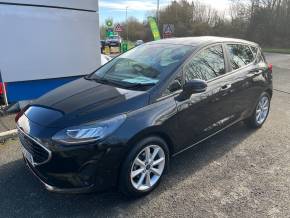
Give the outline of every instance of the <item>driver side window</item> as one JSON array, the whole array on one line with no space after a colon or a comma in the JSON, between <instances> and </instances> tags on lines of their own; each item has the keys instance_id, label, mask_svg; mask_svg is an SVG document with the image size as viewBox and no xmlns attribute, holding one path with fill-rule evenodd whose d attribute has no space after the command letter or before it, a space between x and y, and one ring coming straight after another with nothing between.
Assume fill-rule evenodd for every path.
<instances>
[{"instance_id":1,"label":"driver side window","mask_svg":"<svg viewBox=\"0 0 290 218\"><path fill-rule=\"evenodd\" d=\"M166 90L163 92L162 97L169 95L177 91L182 89L182 74L180 73L175 79L170 82Z\"/></svg>"},{"instance_id":2,"label":"driver side window","mask_svg":"<svg viewBox=\"0 0 290 218\"><path fill-rule=\"evenodd\" d=\"M189 61L184 68L185 74L185 80L188 81L195 79L199 79L207 81L214 78L219 76L225 74L225 63L222 45L216 45L211 47L210 47L203 50L194 57Z\"/></svg>"}]
</instances>

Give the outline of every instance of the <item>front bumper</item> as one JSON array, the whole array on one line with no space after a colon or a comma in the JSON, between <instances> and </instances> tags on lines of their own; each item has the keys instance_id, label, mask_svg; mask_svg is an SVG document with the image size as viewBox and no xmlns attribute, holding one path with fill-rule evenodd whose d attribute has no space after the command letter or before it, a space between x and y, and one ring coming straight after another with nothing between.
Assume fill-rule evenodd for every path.
<instances>
[{"instance_id":1,"label":"front bumper","mask_svg":"<svg viewBox=\"0 0 290 218\"><path fill-rule=\"evenodd\" d=\"M30 170L38 179L44 186L48 191L60 193L86 193L96 191L103 191L111 188L116 186L118 178L119 164L115 157L111 155L110 151L102 153L99 160L95 160L89 159L81 163L77 164L75 163L70 165L69 163L70 159L57 159L59 160L54 159L54 155L52 155L52 159L48 162L42 165L36 166L31 164L27 158L23 156L24 161ZM114 162L114 164L109 164L110 160ZM114 155L121 152L117 151Z\"/></svg>"},{"instance_id":2,"label":"front bumper","mask_svg":"<svg viewBox=\"0 0 290 218\"><path fill-rule=\"evenodd\" d=\"M98 145L94 144L68 148L64 148L56 145L47 147L27 134L20 131L19 129L19 138L24 150L23 157L26 164L34 175L39 179L46 189L53 192L66 193L85 193L95 191L102 191L110 188L116 185L117 183L119 168L122 158L123 146L117 146L114 148L106 148L100 149ZM45 148L44 152L48 151L49 153L47 161L42 162L38 164L33 161L34 157L29 152L35 155L39 152L38 148ZM23 133L25 138L31 142L26 143L25 139L23 139ZM27 149L28 152L32 158L27 158Z\"/></svg>"},{"instance_id":3,"label":"front bumper","mask_svg":"<svg viewBox=\"0 0 290 218\"><path fill-rule=\"evenodd\" d=\"M45 128L29 121L23 114L18 121L18 132L20 141L22 145L25 162L33 173L49 191L65 193L81 193L95 191L102 191L114 187L118 183L119 170L123 159L126 153L126 143L118 138L114 137L110 140L108 140L97 143L69 146L65 146L57 143L51 140L51 136L58 130L51 128Z\"/></svg>"},{"instance_id":4,"label":"front bumper","mask_svg":"<svg viewBox=\"0 0 290 218\"><path fill-rule=\"evenodd\" d=\"M62 194L68 193L72 194L87 193L92 192L96 189L94 184L91 185L86 187L76 188L61 188L47 184L41 177L42 177L34 168L28 161L24 156L23 158L24 160L31 173L41 182L46 189L47 190L51 192L60 193L64 193Z\"/></svg>"}]
</instances>

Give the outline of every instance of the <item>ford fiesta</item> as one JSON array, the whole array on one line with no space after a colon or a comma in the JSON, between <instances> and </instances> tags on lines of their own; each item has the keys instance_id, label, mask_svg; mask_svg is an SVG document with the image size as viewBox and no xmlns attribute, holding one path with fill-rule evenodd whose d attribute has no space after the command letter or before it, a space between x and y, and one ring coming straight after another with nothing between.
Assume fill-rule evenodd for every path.
<instances>
[{"instance_id":1,"label":"ford fiesta","mask_svg":"<svg viewBox=\"0 0 290 218\"><path fill-rule=\"evenodd\" d=\"M124 194L135 197L147 194L156 188L167 169L171 158L240 121L245 121L250 127L260 128L267 119L272 93L272 66L267 64L258 44L242 40L212 37L194 37L162 40L141 45L114 59L91 74L58 88L35 101L18 114L16 120L25 162L48 190L58 192L80 193L106 189L112 187L118 187Z\"/></svg>"}]
</instances>

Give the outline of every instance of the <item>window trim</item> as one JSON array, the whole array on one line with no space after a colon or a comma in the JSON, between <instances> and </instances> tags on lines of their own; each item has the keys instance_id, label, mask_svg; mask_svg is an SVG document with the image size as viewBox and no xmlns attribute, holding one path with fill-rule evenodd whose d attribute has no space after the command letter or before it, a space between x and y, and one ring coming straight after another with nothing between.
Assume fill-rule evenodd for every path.
<instances>
[{"instance_id":1,"label":"window trim","mask_svg":"<svg viewBox=\"0 0 290 218\"><path fill-rule=\"evenodd\" d=\"M182 91L182 87L181 89L177 90L174 92L167 95L162 96L162 95L158 98L157 98L155 102L158 102L163 100L177 95L178 94L182 93L183 89Z\"/></svg>"}]
</instances>

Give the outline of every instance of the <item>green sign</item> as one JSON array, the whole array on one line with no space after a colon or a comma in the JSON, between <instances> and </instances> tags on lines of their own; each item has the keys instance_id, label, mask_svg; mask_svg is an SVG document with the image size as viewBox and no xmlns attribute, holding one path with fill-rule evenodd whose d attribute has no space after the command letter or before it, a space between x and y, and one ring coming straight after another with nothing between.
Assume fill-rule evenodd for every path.
<instances>
[{"instance_id":1,"label":"green sign","mask_svg":"<svg viewBox=\"0 0 290 218\"><path fill-rule=\"evenodd\" d=\"M154 17L148 17L148 21L154 38L154 40L159 40L161 39L160 34L158 27L158 26Z\"/></svg>"},{"instance_id":2,"label":"green sign","mask_svg":"<svg viewBox=\"0 0 290 218\"><path fill-rule=\"evenodd\" d=\"M113 24L112 20L107 20L106 23L107 27L112 27L113 25Z\"/></svg>"}]
</instances>

